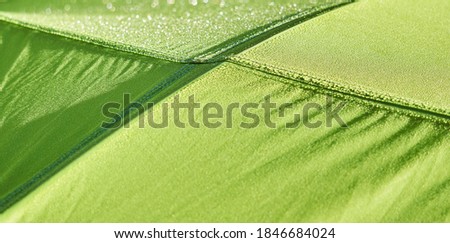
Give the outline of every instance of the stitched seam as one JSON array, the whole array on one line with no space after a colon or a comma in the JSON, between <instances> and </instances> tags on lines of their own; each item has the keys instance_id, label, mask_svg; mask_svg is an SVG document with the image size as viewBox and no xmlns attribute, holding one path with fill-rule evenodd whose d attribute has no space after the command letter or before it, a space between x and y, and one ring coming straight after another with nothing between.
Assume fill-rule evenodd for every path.
<instances>
[{"instance_id":1,"label":"stitched seam","mask_svg":"<svg viewBox=\"0 0 450 243\"><path fill-rule=\"evenodd\" d=\"M340 2L319 5L311 8L311 9L301 12L299 12L281 19L273 21L264 27L256 28L252 30L248 31L242 36L238 40L227 45L221 48L219 47L214 50L201 54L197 57L194 58L194 60L201 61L207 61L219 57L223 53L235 47L240 45L257 36L264 35L264 33L269 32L274 29L290 22L292 22L310 15L315 13L319 13L324 11L330 8L344 5L352 2L355 0L345 0ZM225 57L226 60L229 57Z\"/></svg>"},{"instance_id":2,"label":"stitched seam","mask_svg":"<svg viewBox=\"0 0 450 243\"><path fill-rule=\"evenodd\" d=\"M304 73L300 73L285 69L257 62L248 58L240 57L234 57L229 60L230 62L246 68L250 70L252 69L269 74L289 79L309 86L313 86L317 88L316 91L323 92L334 96L351 97L351 100L355 101L360 100L378 107L389 107L390 111L398 112L406 115L425 119L440 123L450 124L449 113L442 109L430 107L424 104L410 103L409 100L382 94L378 94L370 91L366 91L344 86L330 80L315 77L315 76ZM383 102L383 105L378 104Z\"/></svg>"},{"instance_id":3,"label":"stitched seam","mask_svg":"<svg viewBox=\"0 0 450 243\"><path fill-rule=\"evenodd\" d=\"M67 152L63 154L57 159L48 165L41 169L34 175L0 199L0 213L4 211L30 192L33 189L38 187L48 179L50 178L60 170L71 163L75 159L83 153L89 148L95 145L94 142L99 139L103 139L111 135L109 130L104 128L98 127L95 131L91 133L74 146ZM188 73L193 69L193 65L187 64L183 66L176 72L172 75L168 77L159 84L151 89L135 101L136 102L143 103L151 98L160 91L172 84ZM117 122L122 121L125 115L128 114L130 107L126 107L121 111L123 114Z\"/></svg>"},{"instance_id":4,"label":"stitched seam","mask_svg":"<svg viewBox=\"0 0 450 243\"><path fill-rule=\"evenodd\" d=\"M337 7L355 1L353 0L344 0L334 3L324 4L310 8L310 9L303 12L299 12L294 14L271 22L263 26L253 28L236 37L225 40L221 43L232 41L231 43L221 47L221 44L211 47L212 50L189 57L179 58L165 52L145 47L140 47L110 40L106 40L103 38L90 36L85 34L78 34L73 32L55 29L55 28L27 22L4 16L0 13L0 20L8 23L54 35L60 36L73 39L87 43L105 47L120 51L129 52L134 54L148 56L164 60L181 63L191 64L215 62L214 59L220 58L221 54L231 49L240 45L257 36L264 35L264 33L268 32L282 25L296 20L315 13L320 12L333 7ZM194 47L193 49L184 51L185 52L189 52L196 49ZM232 39L238 39L235 41Z\"/></svg>"}]
</instances>

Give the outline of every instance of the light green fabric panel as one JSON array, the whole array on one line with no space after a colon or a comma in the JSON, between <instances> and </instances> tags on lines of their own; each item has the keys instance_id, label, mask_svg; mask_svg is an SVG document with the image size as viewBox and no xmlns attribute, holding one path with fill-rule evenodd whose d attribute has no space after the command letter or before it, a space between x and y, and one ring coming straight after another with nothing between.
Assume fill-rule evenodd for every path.
<instances>
[{"instance_id":1,"label":"light green fabric panel","mask_svg":"<svg viewBox=\"0 0 450 243\"><path fill-rule=\"evenodd\" d=\"M15 0L0 4L0 19L28 26L49 32L128 51L176 61L188 61L194 58L198 61L205 61L245 41L290 21L334 7L350 1L348 0L280 0L276 1L260 0L156 0L149 1L141 0L119 0L115 1L93 0L39 0Z\"/></svg>"},{"instance_id":2,"label":"light green fabric panel","mask_svg":"<svg viewBox=\"0 0 450 243\"><path fill-rule=\"evenodd\" d=\"M184 70L184 65L171 63L146 57L132 56L125 53L111 53L110 49L100 47L2 23L0 29L2 40L0 47L1 62L0 69L1 90L0 95L0 212L62 166L106 131L99 130L101 124L105 119L102 113L102 105L107 102L122 101L124 92L130 94L132 101L157 88L180 70ZM167 89L170 85L164 84Z\"/></svg>"},{"instance_id":3,"label":"light green fabric panel","mask_svg":"<svg viewBox=\"0 0 450 243\"><path fill-rule=\"evenodd\" d=\"M336 126L312 129L301 126L295 129L287 129L282 126L273 129L265 127L263 123L253 129L244 129L239 127L210 129L204 127L179 129L173 126L165 129L138 128L139 119L133 120L130 129L121 129L94 147L0 216L2 222L193 222L355 222L450 222L450 162L448 125L435 123L364 104L342 96L334 101L349 100L340 115L347 122L348 128ZM293 102L298 109L308 103L324 104L325 98L320 89L239 66L226 63L202 76L178 93L183 102L193 93L199 103L216 102L225 107L232 102L261 102L269 93L276 102ZM276 122L288 122L295 109L289 109L285 118L271 117ZM324 110L319 110L313 115L313 120L324 120ZM235 125L246 119L235 112L232 119ZM162 107L161 102L153 110L156 117L161 117ZM202 112L197 110L194 120L202 122ZM181 117L188 117L184 109ZM173 96L164 101L173 101Z\"/></svg>"},{"instance_id":4,"label":"light green fabric panel","mask_svg":"<svg viewBox=\"0 0 450 243\"><path fill-rule=\"evenodd\" d=\"M353 94L361 97L411 108L419 110L426 114L431 113L444 116L448 121L450 113L450 1L435 0L425 1L395 0L361 0L308 21L279 34L239 55L234 61L259 69L300 80L331 90Z\"/></svg>"}]
</instances>

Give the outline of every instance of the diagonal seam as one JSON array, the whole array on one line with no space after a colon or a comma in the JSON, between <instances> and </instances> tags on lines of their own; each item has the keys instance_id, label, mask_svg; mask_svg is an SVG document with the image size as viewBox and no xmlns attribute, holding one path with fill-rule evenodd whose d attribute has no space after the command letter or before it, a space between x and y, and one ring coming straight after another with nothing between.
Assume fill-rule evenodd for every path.
<instances>
[{"instance_id":1,"label":"diagonal seam","mask_svg":"<svg viewBox=\"0 0 450 243\"><path fill-rule=\"evenodd\" d=\"M5 16L0 12L0 21L39 31L80 41L116 50L160 59L168 61L188 64L209 63L214 63L224 61L228 59L227 54L234 52L236 48L241 51L244 50L241 46L243 45L247 48L265 40L303 21L308 20L326 12L353 2L357 0L343 0L340 2L335 2L321 5L314 7L307 11L301 12L273 21L270 23L245 32L237 37L231 38L209 49L195 57L187 57L184 59L177 59L161 51L154 49L138 47L131 45L95 37L87 35L81 35L68 31L59 30L49 27L30 23ZM249 46L248 42L253 42ZM253 39L257 39L256 43Z\"/></svg>"},{"instance_id":2,"label":"diagonal seam","mask_svg":"<svg viewBox=\"0 0 450 243\"><path fill-rule=\"evenodd\" d=\"M71 162L78 157L90 147L111 135L116 129L112 130L107 128L102 128L98 128L71 149L49 165L42 169L30 179L23 184L16 188L6 196L0 199L0 213L3 212L30 192L36 188ZM142 104L155 97L161 92L186 76L195 69L196 65L186 64L173 74L139 98L133 103L140 103ZM131 105L123 110L120 117L115 122L127 122L124 118L128 115L133 107Z\"/></svg>"}]
</instances>

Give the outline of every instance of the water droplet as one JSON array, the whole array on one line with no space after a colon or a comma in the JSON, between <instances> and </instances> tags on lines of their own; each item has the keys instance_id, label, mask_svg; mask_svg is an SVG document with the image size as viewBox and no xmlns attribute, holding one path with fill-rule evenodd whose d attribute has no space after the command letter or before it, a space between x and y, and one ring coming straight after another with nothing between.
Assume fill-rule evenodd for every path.
<instances>
[{"instance_id":1,"label":"water droplet","mask_svg":"<svg viewBox=\"0 0 450 243\"><path fill-rule=\"evenodd\" d=\"M157 8L155 7L159 6L159 0L153 0L152 4L151 5L152 8Z\"/></svg>"},{"instance_id":2,"label":"water droplet","mask_svg":"<svg viewBox=\"0 0 450 243\"><path fill-rule=\"evenodd\" d=\"M196 0L189 0L190 4L194 6L197 6L198 5L198 1Z\"/></svg>"},{"instance_id":3,"label":"water droplet","mask_svg":"<svg viewBox=\"0 0 450 243\"><path fill-rule=\"evenodd\" d=\"M70 11L71 7L69 4L66 4L64 7L65 12L66 11Z\"/></svg>"},{"instance_id":4,"label":"water droplet","mask_svg":"<svg viewBox=\"0 0 450 243\"><path fill-rule=\"evenodd\" d=\"M135 48L136 53L143 50L148 52L155 50L170 57L183 58L194 56L210 48L242 34L299 12L310 9L309 0L284 0L280 1L270 0L237 0L233 1L219 0L156 0L147 1L141 0L126 1L112 0L89 1L85 0L60 0L61 4L52 6L42 3L42 10L37 11L35 15L28 15L19 20L44 26L55 30L118 43L124 43L128 46ZM330 0L315 0L321 4ZM37 10L30 8L30 12ZM49 13L55 16L48 17Z\"/></svg>"}]
</instances>

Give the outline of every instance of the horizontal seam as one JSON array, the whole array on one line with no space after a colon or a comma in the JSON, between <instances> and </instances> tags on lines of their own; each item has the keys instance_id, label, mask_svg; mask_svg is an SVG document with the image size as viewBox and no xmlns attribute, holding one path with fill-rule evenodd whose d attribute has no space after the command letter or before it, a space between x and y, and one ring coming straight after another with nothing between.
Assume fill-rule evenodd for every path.
<instances>
[{"instance_id":1,"label":"horizontal seam","mask_svg":"<svg viewBox=\"0 0 450 243\"><path fill-rule=\"evenodd\" d=\"M229 59L229 62L251 69L263 72L269 74L285 78L307 85L316 87L332 95L345 96L354 101L359 99L365 102L363 103L372 103L376 106L385 108L389 107L389 110L414 117L423 118L439 123L450 124L450 115L446 110L429 107L424 104L412 103L413 107L409 100L391 96L391 95L378 94L371 91L358 90L351 87L347 87L330 80L313 76L306 73L300 73L285 69L262 63L243 57L236 56Z\"/></svg>"}]
</instances>

